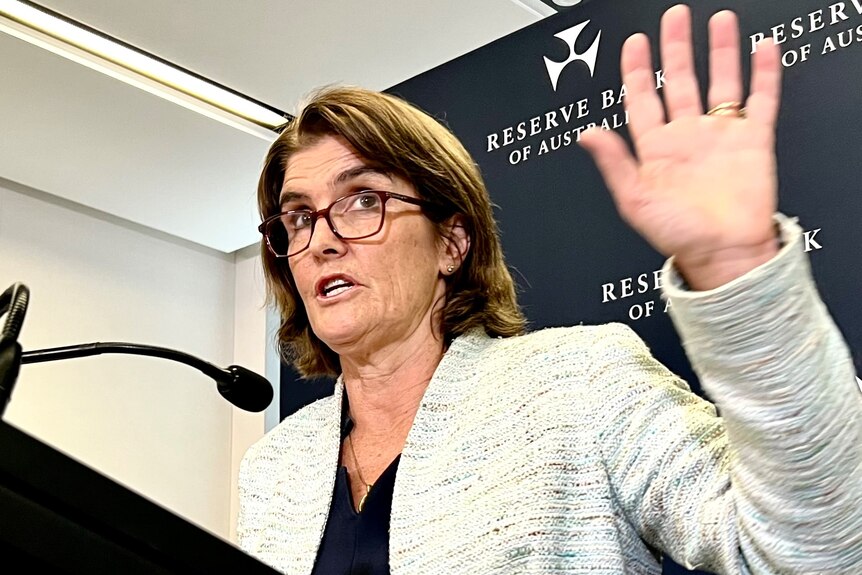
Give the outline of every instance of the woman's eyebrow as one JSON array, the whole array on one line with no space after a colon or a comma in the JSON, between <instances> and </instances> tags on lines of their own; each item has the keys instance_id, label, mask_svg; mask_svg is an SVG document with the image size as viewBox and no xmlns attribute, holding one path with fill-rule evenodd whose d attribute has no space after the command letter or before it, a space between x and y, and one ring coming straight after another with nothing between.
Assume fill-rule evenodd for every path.
<instances>
[{"instance_id":1,"label":"woman's eyebrow","mask_svg":"<svg viewBox=\"0 0 862 575\"><path fill-rule=\"evenodd\" d=\"M382 176L391 181L392 177L387 171L381 168L367 165L361 165L341 172L337 175L334 181L334 185L341 185L361 176L370 175ZM311 197L307 194L288 190L283 190L279 198L279 205L294 201L309 201Z\"/></svg>"},{"instance_id":2,"label":"woman's eyebrow","mask_svg":"<svg viewBox=\"0 0 862 575\"><path fill-rule=\"evenodd\" d=\"M391 175L386 171L378 167L365 165L361 165L344 171L338 174L335 180L335 184L341 184L358 177L366 175L377 175L382 176L390 180L392 179Z\"/></svg>"},{"instance_id":3,"label":"woman's eyebrow","mask_svg":"<svg viewBox=\"0 0 862 575\"><path fill-rule=\"evenodd\" d=\"M279 198L279 205L283 206L286 203L299 200L306 201L310 199L308 195L302 193L290 191L283 191Z\"/></svg>"}]
</instances>

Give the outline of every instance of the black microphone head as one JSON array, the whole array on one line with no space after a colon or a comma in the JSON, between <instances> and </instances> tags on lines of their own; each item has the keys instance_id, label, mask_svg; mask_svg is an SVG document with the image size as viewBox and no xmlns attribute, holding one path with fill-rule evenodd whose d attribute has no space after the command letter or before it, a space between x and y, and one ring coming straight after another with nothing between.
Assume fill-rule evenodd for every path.
<instances>
[{"instance_id":1,"label":"black microphone head","mask_svg":"<svg viewBox=\"0 0 862 575\"><path fill-rule=\"evenodd\" d=\"M241 366L233 365L225 369L232 377L219 380L217 386L219 393L232 404L244 410L252 412L259 412L265 410L270 404L273 398L273 390L269 380Z\"/></svg>"}]
</instances>

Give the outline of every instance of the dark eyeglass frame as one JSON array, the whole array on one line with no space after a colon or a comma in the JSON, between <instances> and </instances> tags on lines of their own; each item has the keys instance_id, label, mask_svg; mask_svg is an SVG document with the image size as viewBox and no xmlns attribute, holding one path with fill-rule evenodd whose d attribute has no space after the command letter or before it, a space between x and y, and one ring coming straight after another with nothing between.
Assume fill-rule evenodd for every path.
<instances>
[{"instance_id":1,"label":"dark eyeglass frame","mask_svg":"<svg viewBox=\"0 0 862 575\"><path fill-rule=\"evenodd\" d=\"M444 211L442 207L429 201L392 192L377 190L362 190L339 197L326 207L319 210L300 209L281 212L266 219L258 226L258 230L263 236L269 251L275 258L286 258L295 256L308 249L311 243L317 221L322 217L326 220L328 226L335 236L344 241L364 239L379 233L385 221L386 211L386 204L390 198L406 203L419 206L427 217L433 221L441 221L433 216L442 218ZM375 231L361 236L343 236L337 229L330 218L330 210L336 204L350 197L369 194L374 194L381 200L381 213L379 225ZM270 240L270 230L273 225L286 215L307 214L311 219L308 245L293 253L283 254L277 253Z\"/></svg>"}]
</instances>

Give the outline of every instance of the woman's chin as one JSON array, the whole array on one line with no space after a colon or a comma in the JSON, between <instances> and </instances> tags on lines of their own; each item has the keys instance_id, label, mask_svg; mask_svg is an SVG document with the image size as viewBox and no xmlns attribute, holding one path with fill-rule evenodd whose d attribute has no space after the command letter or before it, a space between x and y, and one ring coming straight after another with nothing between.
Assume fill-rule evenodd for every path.
<instances>
[{"instance_id":1,"label":"woman's chin","mask_svg":"<svg viewBox=\"0 0 862 575\"><path fill-rule=\"evenodd\" d=\"M354 348L363 338L364 331L353 325L326 325L313 328L315 335L337 354L341 355L347 351Z\"/></svg>"}]
</instances>

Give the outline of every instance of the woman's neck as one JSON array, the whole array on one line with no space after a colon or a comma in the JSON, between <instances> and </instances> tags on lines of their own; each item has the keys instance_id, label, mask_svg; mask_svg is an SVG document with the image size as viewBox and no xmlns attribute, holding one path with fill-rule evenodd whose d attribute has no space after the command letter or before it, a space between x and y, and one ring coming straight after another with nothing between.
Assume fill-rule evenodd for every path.
<instances>
[{"instance_id":1,"label":"woman's neck","mask_svg":"<svg viewBox=\"0 0 862 575\"><path fill-rule=\"evenodd\" d=\"M367 437L385 437L393 434L405 436L411 425L429 383L444 353L442 340L428 338L418 345L402 346L382 351L374 356L365 358L360 362L342 357L343 380L349 399L351 416L357 433Z\"/></svg>"}]
</instances>

